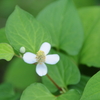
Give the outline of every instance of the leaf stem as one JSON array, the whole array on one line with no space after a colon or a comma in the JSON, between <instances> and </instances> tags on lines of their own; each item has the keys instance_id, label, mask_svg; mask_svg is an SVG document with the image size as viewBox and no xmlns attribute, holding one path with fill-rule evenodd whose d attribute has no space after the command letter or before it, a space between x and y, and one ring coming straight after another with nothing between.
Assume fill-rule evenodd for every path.
<instances>
[{"instance_id":1,"label":"leaf stem","mask_svg":"<svg viewBox=\"0 0 100 100\"><path fill-rule=\"evenodd\" d=\"M51 77L47 74L46 75L52 82L60 91L63 91L62 88L57 85Z\"/></svg>"},{"instance_id":2,"label":"leaf stem","mask_svg":"<svg viewBox=\"0 0 100 100\"><path fill-rule=\"evenodd\" d=\"M17 55L16 53L15 55L16 57L21 58L23 57Z\"/></svg>"}]
</instances>

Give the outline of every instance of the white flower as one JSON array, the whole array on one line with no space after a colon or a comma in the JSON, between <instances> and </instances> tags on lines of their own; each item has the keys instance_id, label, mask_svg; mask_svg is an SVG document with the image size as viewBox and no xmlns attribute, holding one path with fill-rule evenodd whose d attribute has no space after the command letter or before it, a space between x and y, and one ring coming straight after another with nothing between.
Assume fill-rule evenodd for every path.
<instances>
[{"instance_id":1,"label":"white flower","mask_svg":"<svg viewBox=\"0 0 100 100\"><path fill-rule=\"evenodd\" d=\"M47 65L46 67L45 63L50 64L56 64L59 60L60 58L58 54L51 54L47 55L49 52L51 48L51 45L49 43L45 42L41 45L39 52L38 50L37 54L31 53L32 52L27 52L23 55L23 59L26 63L31 64L36 63L37 61L36 70L36 71L39 76L43 76L47 74Z\"/></svg>"}]
</instances>

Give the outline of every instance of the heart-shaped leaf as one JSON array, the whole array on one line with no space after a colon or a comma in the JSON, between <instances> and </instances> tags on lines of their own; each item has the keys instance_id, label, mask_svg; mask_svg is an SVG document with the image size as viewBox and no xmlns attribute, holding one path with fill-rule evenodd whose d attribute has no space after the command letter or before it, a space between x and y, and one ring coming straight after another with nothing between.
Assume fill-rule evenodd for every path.
<instances>
[{"instance_id":1,"label":"heart-shaped leaf","mask_svg":"<svg viewBox=\"0 0 100 100\"><path fill-rule=\"evenodd\" d=\"M57 96L52 95L49 91L43 84L39 83L35 83L33 84L26 88L27 89L23 92L20 100L79 100L80 96L80 95L77 91L73 90L70 90L64 94L61 95L56 97Z\"/></svg>"},{"instance_id":2,"label":"heart-shaped leaf","mask_svg":"<svg viewBox=\"0 0 100 100\"><path fill-rule=\"evenodd\" d=\"M59 87L67 89L66 88L66 86L72 84L77 84L80 80L80 73L77 66L70 60L68 56L64 55L64 54L53 51L53 53L56 53L54 54L58 53L60 56L60 60L57 64L53 65L47 65L48 67L48 74ZM47 77L48 76L44 76L43 78L42 76L43 82L47 87L48 87L51 92L55 92L57 89L54 85Z\"/></svg>"},{"instance_id":3,"label":"heart-shaped leaf","mask_svg":"<svg viewBox=\"0 0 100 100\"><path fill-rule=\"evenodd\" d=\"M6 28L6 34L9 41L12 46L13 46L18 52L23 45L26 49L26 51L30 52L34 52L35 53L39 50L40 46L43 42L50 42L51 39L49 34L48 33L35 18L30 14L23 10L17 6L16 7L16 8L12 14L10 16L7 21Z\"/></svg>"},{"instance_id":4,"label":"heart-shaped leaf","mask_svg":"<svg viewBox=\"0 0 100 100\"><path fill-rule=\"evenodd\" d=\"M74 55L78 54L79 51L82 45L83 39L83 31L79 16L78 15L76 10L72 2L72 0L59 0L55 1L55 2L51 4L42 11L41 11L37 17L37 18L44 26L44 27L48 29L52 37L53 45L54 46L58 49L62 49L66 51L68 53L72 55Z\"/></svg>"},{"instance_id":5,"label":"heart-shaped leaf","mask_svg":"<svg viewBox=\"0 0 100 100\"><path fill-rule=\"evenodd\" d=\"M52 95L49 91L43 84L39 83L35 83L33 84L26 88L26 89L23 93L20 100L55 100L56 97Z\"/></svg>"}]
</instances>

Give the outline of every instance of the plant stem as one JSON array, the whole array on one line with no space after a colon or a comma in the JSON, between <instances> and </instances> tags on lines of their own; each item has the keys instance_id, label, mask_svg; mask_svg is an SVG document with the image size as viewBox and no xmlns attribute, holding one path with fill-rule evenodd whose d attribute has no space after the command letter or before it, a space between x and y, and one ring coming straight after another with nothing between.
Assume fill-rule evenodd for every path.
<instances>
[{"instance_id":1,"label":"plant stem","mask_svg":"<svg viewBox=\"0 0 100 100\"><path fill-rule=\"evenodd\" d=\"M46 75L52 82L60 91L63 91L62 88L59 87L54 81L55 80L51 80L53 79L47 74Z\"/></svg>"},{"instance_id":2,"label":"plant stem","mask_svg":"<svg viewBox=\"0 0 100 100\"><path fill-rule=\"evenodd\" d=\"M16 53L15 55L16 57L21 58L23 57L17 55Z\"/></svg>"}]
</instances>

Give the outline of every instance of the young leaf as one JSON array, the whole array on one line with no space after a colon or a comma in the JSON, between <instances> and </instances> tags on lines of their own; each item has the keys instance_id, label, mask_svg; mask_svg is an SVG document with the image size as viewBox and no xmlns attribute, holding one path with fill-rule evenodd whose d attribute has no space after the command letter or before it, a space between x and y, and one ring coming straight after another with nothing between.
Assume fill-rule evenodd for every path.
<instances>
[{"instance_id":1,"label":"young leaf","mask_svg":"<svg viewBox=\"0 0 100 100\"><path fill-rule=\"evenodd\" d=\"M50 42L50 38L51 39L49 34L48 33L35 18L30 14L23 10L17 6L16 7L16 8L12 14L10 16L7 21L6 28L6 34L8 39L10 43L15 49L15 50L19 51L22 46L26 48L26 51L31 52L32 52L36 53L39 49L40 45L44 42Z\"/></svg>"},{"instance_id":2,"label":"young leaf","mask_svg":"<svg viewBox=\"0 0 100 100\"><path fill-rule=\"evenodd\" d=\"M10 61L14 55L14 52L12 48L9 44L4 43L0 43L0 59L4 59L8 61Z\"/></svg>"},{"instance_id":3,"label":"young leaf","mask_svg":"<svg viewBox=\"0 0 100 100\"><path fill-rule=\"evenodd\" d=\"M87 7L89 8L84 8L79 10L80 15L83 22L85 33L85 39L82 50L80 54L80 63L84 64L88 64L86 65L91 66L100 67L100 7ZM88 15L88 16L85 15L89 14Z\"/></svg>"},{"instance_id":4,"label":"young leaf","mask_svg":"<svg viewBox=\"0 0 100 100\"><path fill-rule=\"evenodd\" d=\"M82 45L83 39L83 31L79 16L78 15L76 10L72 2L72 0L59 0L55 1L55 2L51 4L42 11L41 11L37 17L37 18L44 26L44 27L48 29L52 37L53 45L54 46L58 49L62 49L66 51L68 53L72 55L74 55L78 54L79 51Z\"/></svg>"},{"instance_id":5,"label":"young leaf","mask_svg":"<svg viewBox=\"0 0 100 100\"><path fill-rule=\"evenodd\" d=\"M100 100L100 71L92 77L88 82L85 88L82 96L80 100Z\"/></svg>"},{"instance_id":6,"label":"young leaf","mask_svg":"<svg viewBox=\"0 0 100 100\"><path fill-rule=\"evenodd\" d=\"M43 84L39 83L35 83L33 84L26 88L26 89L23 93L20 100L55 100L56 97L52 95L49 91Z\"/></svg>"},{"instance_id":7,"label":"young leaf","mask_svg":"<svg viewBox=\"0 0 100 100\"><path fill-rule=\"evenodd\" d=\"M59 87L66 88L67 85L73 84L77 84L80 80L80 73L77 66L65 55L60 53L58 53L60 56L60 61L55 65L47 65L48 67L48 73L51 78L56 82ZM48 76L44 76L43 79L44 84L48 87L51 92L55 92L57 89L51 81L50 83L50 80L46 77ZM54 52L52 53L56 53L58 52Z\"/></svg>"}]
</instances>

